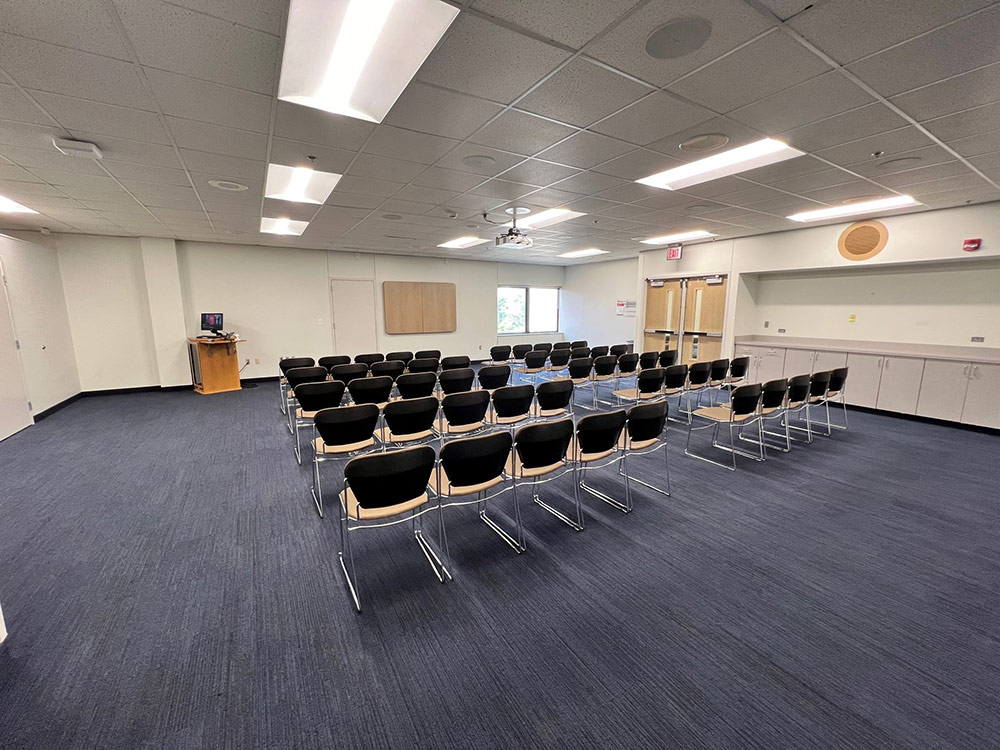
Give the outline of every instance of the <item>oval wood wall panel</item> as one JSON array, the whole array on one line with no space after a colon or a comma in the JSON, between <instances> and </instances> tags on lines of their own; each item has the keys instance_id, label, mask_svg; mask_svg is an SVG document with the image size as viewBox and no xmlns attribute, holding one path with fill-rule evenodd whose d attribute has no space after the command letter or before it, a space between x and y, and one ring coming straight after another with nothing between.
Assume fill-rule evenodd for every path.
<instances>
[{"instance_id":1,"label":"oval wood wall panel","mask_svg":"<svg viewBox=\"0 0 1000 750\"><path fill-rule=\"evenodd\" d=\"M841 234L838 241L838 248L841 255L845 258L852 261L861 261L869 259L881 252L888 240L888 231L884 224L878 221L873 220L869 221L856 222L845 229Z\"/></svg>"}]
</instances>

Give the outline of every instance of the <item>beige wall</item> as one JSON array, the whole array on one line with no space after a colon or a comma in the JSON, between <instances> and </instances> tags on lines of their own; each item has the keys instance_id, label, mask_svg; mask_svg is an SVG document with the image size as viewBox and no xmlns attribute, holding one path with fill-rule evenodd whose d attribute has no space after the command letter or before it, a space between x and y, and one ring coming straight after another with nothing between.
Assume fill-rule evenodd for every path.
<instances>
[{"instance_id":1,"label":"beige wall","mask_svg":"<svg viewBox=\"0 0 1000 750\"><path fill-rule=\"evenodd\" d=\"M565 284L562 290L560 304L561 327L566 337L572 340L587 340L592 345L614 345L634 338L637 318L616 315L617 299L637 299L636 277L638 270L638 258L630 258L610 262L596 263L567 267Z\"/></svg>"}]
</instances>

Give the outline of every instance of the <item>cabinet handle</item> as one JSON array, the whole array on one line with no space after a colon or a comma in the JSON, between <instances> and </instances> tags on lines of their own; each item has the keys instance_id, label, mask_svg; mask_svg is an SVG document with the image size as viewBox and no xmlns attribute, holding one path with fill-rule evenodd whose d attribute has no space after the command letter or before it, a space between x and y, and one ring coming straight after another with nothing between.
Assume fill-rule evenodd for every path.
<instances>
[{"instance_id":1,"label":"cabinet handle","mask_svg":"<svg viewBox=\"0 0 1000 750\"><path fill-rule=\"evenodd\" d=\"M877 362L877 367L881 368L883 363L883 359L880 357Z\"/></svg>"},{"instance_id":2,"label":"cabinet handle","mask_svg":"<svg viewBox=\"0 0 1000 750\"><path fill-rule=\"evenodd\" d=\"M889 357L888 359L887 357L885 360L885 366L884 364L885 369L889 369L890 361Z\"/></svg>"},{"instance_id":3,"label":"cabinet handle","mask_svg":"<svg viewBox=\"0 0 1000 750\"><path fill-rule=\"evenodd\" d=\"M970 370L969 372L970 365L967 364L967 365L963 367L963 375L967 377L971 376L970 375Z\"/></svg>"},{"instance_id":4,"label":"cabinet handle","mask_svg":"<svg viewBox=\"0 0 1000 750\"><path fill-rule=\"evenodd\" d=\"M978 378L978 365L974 365L972 369L972 377L977 378Z\"/></svg>"}]
</instances>

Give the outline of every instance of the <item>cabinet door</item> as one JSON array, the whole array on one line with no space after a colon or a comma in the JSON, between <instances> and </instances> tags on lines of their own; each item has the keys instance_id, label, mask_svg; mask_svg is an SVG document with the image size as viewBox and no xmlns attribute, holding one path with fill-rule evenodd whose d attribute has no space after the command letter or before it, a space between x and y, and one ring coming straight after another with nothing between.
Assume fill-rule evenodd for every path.
<instances>
[{"instance_id":1,"label":"cabinet door","mask_svg":"<svg viewBox=\"0 0 1000 750\"><path fill-rule=\"evenodd\" d=\"M784 377L783 373L786 355L792 350L787 350L780 348L770 347L765 349L761 348L756 375L757 375L755 382L764 383L768 381Z\"/></svg>"},{"instance_id":2,"label":"cabinet door","mask_svg":"<svg viewBox=\"0 0 1000 750\"><path fill-rule=\"evenodd\" d=\"M847 352L838 352L816 351L813 364L813 368L815 372L822 372L844 367L847 363Z\"/></svg>"},{"instance_id":3,"label":"cabinet door","mask_svg":"<svg viewBox=\"0 0 1000 750\"><path fill-rule=\"evenodd\" d=\"M915 415L917 405L924 363L922 359L903 357L887 357L883 359L882 373L876 406L878 409Z\"/></svg>"},{"instance_id":4,"label":"cabinet door","mask_svg":"<svg viewBox=\"0 0 1000 750\"><path fill-rule=\"evenodd\" d=\"M916 413L921 416L954 421L958 421L962 418L963 408L969 383L969 373L973 365L967 362L953 361L927 360L924 366Z\"/></svg>"},{"instance_id":5,"label":"cabinet door","mask_svg":"<svg viewBox=\"0 0 1000 750\"><path fill-rule=\"evenodd\" d=\"M845 386L845 398L848 404L872 408L876 407L882 370L883 359L882 355L853 353L848 353L847 364L849 369L848 376Z\"/></svg>"},{"instance_id":6,"label":"cabinet door","mask_svg":"<svg viewBox=\"0 0 1000 750\"><path fill-rule=\"evenodd\" d=\"M749 363L746 378L748 383L759 382L756 380L757 362L757 358L761 348L744 345L739 345L735 347L735 353L734 358L749 357Z\"/></svg>"},{"instance_id":7,"label":"cabinet door","mask_svg":"<svg viewBox=\"0 0 1000 750\"><path fill-rule=\"evenodd\" d=\"M796 349L789 348L785 351L784 358L784 362L783 377L788 378L803 374L811 374L814 356L814 352L810 350Z\"/></svg>"},{"instance_id":8,"label":"cabinet door","mask_svg":"<svg viewBox=\"0 0 1000 750\"><path fill-rule=\"evenodd\" d=\"M972 364L970 377L961 421L966 424L978 425L995 428L1000 428L1000 365L994 364Z\"/></svg>"}]
</instances>

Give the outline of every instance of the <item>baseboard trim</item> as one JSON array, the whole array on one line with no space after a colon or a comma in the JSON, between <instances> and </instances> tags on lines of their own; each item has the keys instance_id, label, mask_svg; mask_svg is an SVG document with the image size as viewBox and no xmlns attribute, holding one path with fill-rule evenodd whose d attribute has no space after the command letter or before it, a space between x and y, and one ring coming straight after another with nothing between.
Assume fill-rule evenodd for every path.
<instances>
[{"instance_id":1,"label":"baseboard trim","mask_svg":"<svg viewBox=\"0 0 1000 750\"><path fill-rule=\"evenodd\" d=\"M877 415L894 417L906 420L956 428L989 435L1000 436L1000 429L977 425L966 424L959 422L917 415L906 414L862 406L847 404L848 410ZM836 408L831 402L831 409Z\"/></svg>"},{"instance_id":2,"label":"baseboard trim","mask_svg":"<svg viewBox=\"0 0 1000 750\"><path fill-rule=\"evenodd\" d=\"M264 377L242 378L240 382L249 383L277 382L278 376L262 376Z\"/></svg>"},{"instance_id":3,"label":"baseboard trim","mask_svg":"<svg viewBox=\"0 0 1000 750\"><path fill-rule=\"evenodd\" d=\"M46 409L32 415L35 423L43 420L64 408L74 403L78 400L83 397L83 393L78 393Z\"/></svg>"}]
</instances>

